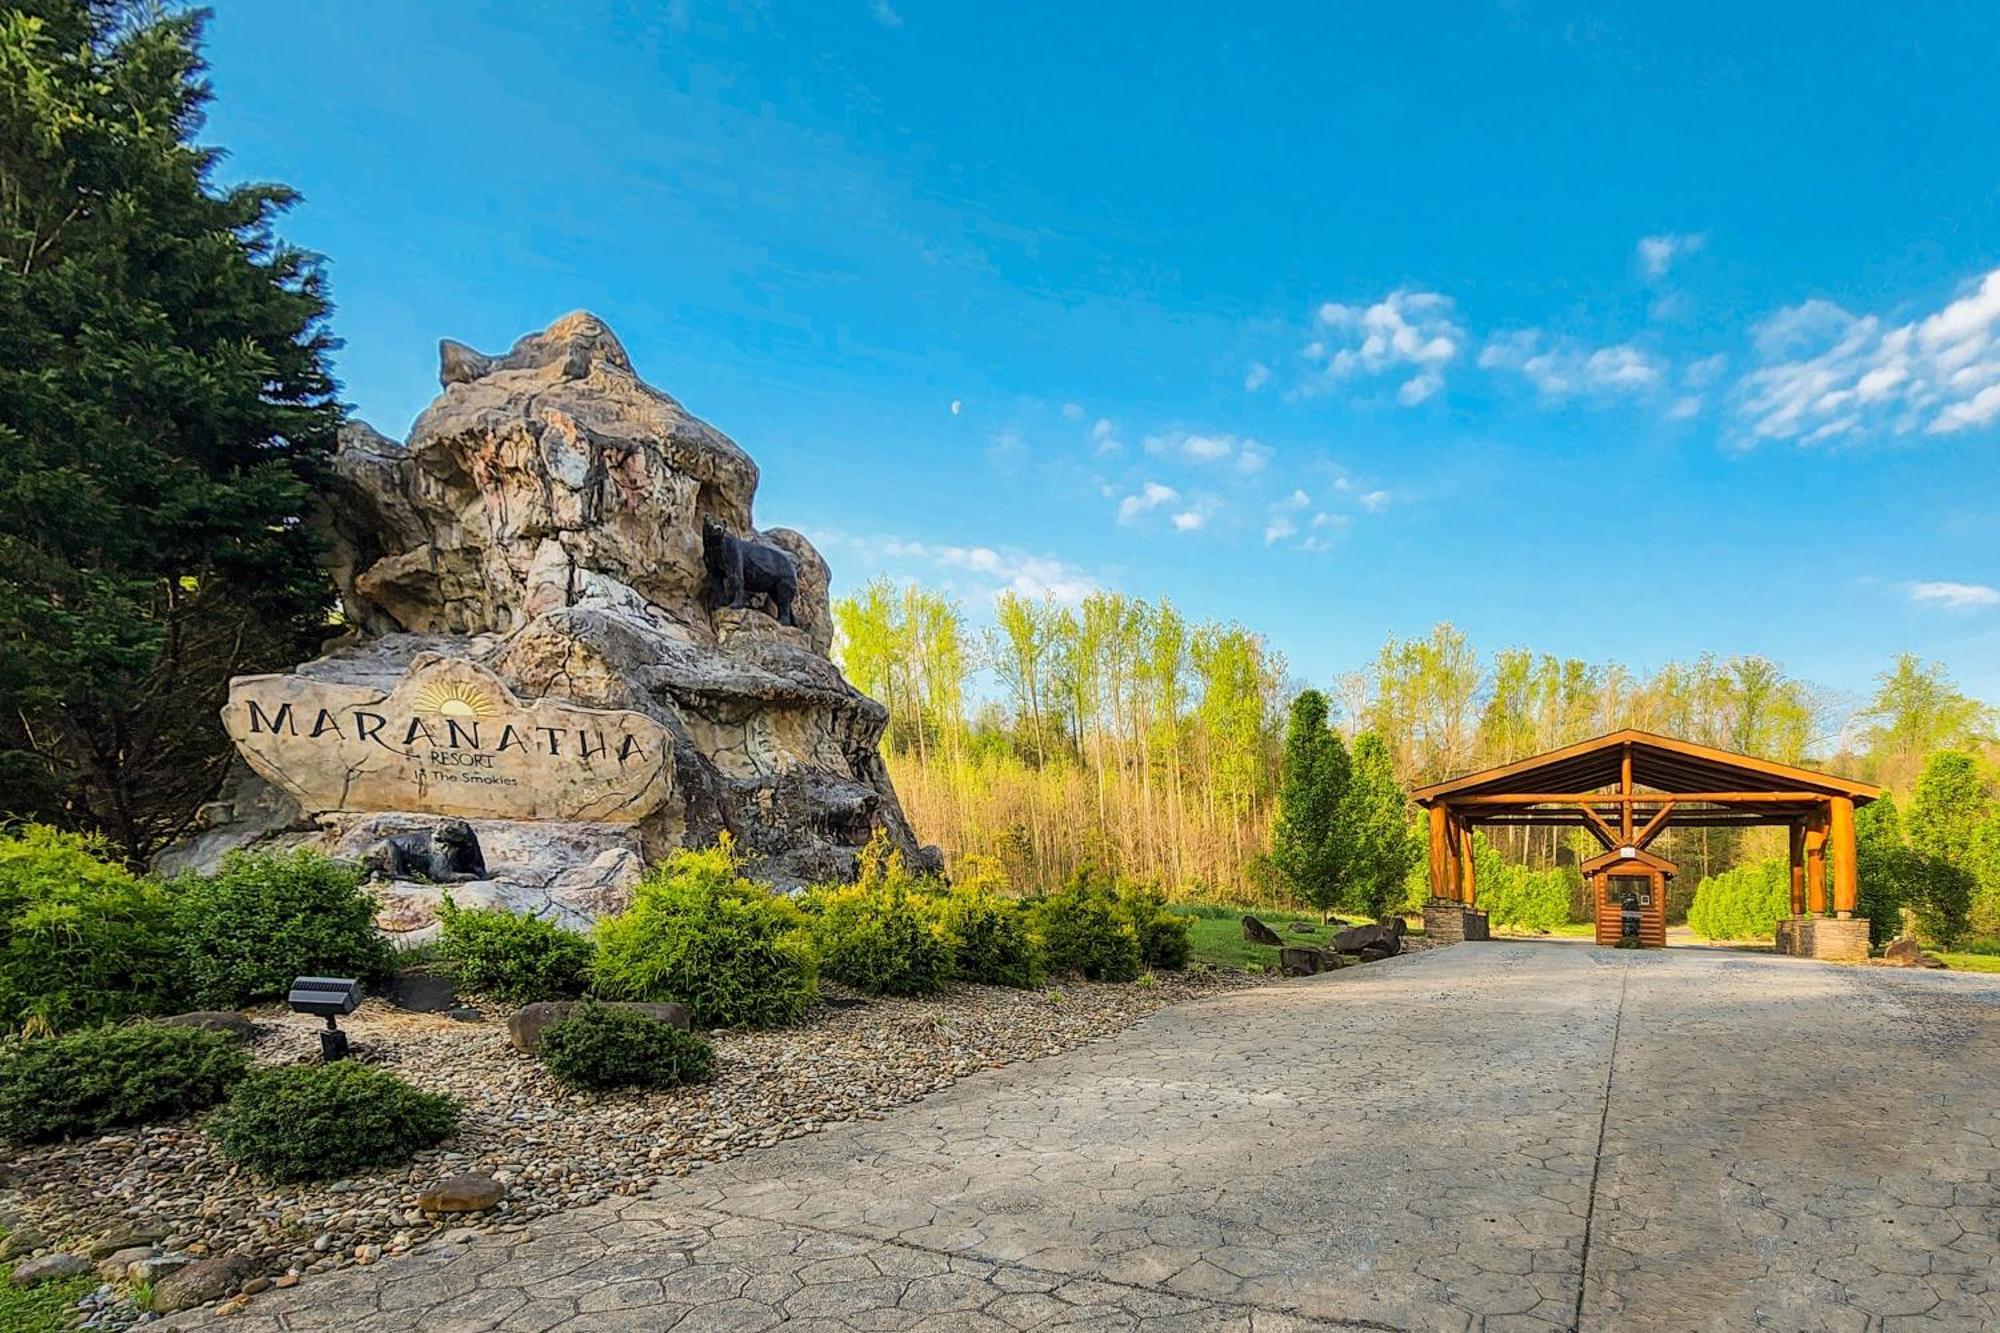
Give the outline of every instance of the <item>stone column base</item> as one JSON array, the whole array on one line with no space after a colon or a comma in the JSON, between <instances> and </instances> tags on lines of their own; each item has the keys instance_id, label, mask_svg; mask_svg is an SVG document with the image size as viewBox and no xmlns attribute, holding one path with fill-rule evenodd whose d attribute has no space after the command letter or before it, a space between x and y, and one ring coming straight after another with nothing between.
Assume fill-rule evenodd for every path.
<instances>
[{"instance_id":1,"label":"stone column base","mask_svg":"<svg viewBox=\"0 0 2000 1333\"><path fill-rule=\"evenodd\" d=\"M1861 917L1836 918L1806 914L1782 919L1776 924L1775 943L1777 952L1791 956L1831 961L1854 962L1865 961L1869 955L1869 920Z\"/></svg>"},{"instance_id":2,"label":"stone column base","mask_svg":"<svg viewBox=\"0 0 2000 1333\"><path fill-rule=\"evenodd\" d=\"M1453 944L1466 941L1482 941L1490 939L1487 914L1475 909L1468 909L1454 900L1433 898L1427 901L1424 911L1424 928L1426 937L1442 944Z\"/></svg>"}]
</instances>

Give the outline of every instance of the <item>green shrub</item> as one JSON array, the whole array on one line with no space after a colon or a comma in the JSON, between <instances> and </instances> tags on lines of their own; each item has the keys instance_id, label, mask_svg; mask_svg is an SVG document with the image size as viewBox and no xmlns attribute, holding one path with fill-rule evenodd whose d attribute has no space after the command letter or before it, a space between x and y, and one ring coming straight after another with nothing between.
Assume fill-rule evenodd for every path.
<instances>
[{"instance_id":1,"label":"green shrub","mask_svg":"<svg viewBox=\"0 0 2000 1333\"><path fill-rule=\"evenodd\" d=\"M1029 922L1050 972L1076 972L1088 979L1102 981L1132 981L1140 974L1142 960L1140 942L1129 918L1108 883L1093 868L1081 867L1062 889L1029 901Z\"/></svg>"},{"instance_id":2,"label":"green shrub","mask_svg":"<svg viewBox=\"0 0 2000 1333\"><path fill-rule=\"evenodd\" d=\"M390 950L373 926L376 904L360 869L337 862L315 850L302 848L288 853L230 853L213 876L184 875L169 883L182 947L181 964L193 1004L222 1009L285 996L293 978L300 975L353 976L372 981L390 970Z\"/></svg>"},{"instance_id":3,"label":"green shrub","mask_svg":"<svg viewBox=\"0 0 2000 1333\"><path fill-rule=\"evenodd\" d=\"M706 1081L712 1075L713 1055L707 1042L668 1023L637 1013L586 1001L569 1016L545 1029L539 1050L550 1073L571 1088L660 1087Z\"/></svg>"},{"instance_id":4,"label":"green shrub","mask_svg":"<svg viewBox=\"0 0 2000 1333\"><path fill-rule=\"evenodd\" d=\"M342 1178L365 1169L397 1165L454 1133L459 1111L453 1099L416 1089L382 1069L344 1060L324 1065L293 1065L255 1070L236 1084L226 1103L208 1119L207 1127L227 1156L271 1182L281 1184Z\"/></svg>"},{"instance_id":5,"label":"green shrub","mask_svg":"<svg viewBox=\"0 0 2000 1333\"><path fill-rule=\"evenodd\" d=\"M1138 942L1143 965L1148 968L1180 971L1186 967L1191 953L1191 920L1169 910L1163 893L1155 885L1125 885L1118 894L1120 908L1131 924Z\"/></svg>"},{"instance_id":6,"label":"green shrub","mask_svg":"<svg viewBox=\"0 0 2000 1333\"><path fill-rule=\"evenodd\" d=\"M1686 920L1691 930L1705 938L1719 940L1773 939L1777 922L1791 914L1790 870L1786 859L1771 859L1741 866L1703 879L1698 885Z\"/></svg>"},{"instance_id":7,"label":"green shrub","mask_svg":"<svg viewBox=\"0 0 2000 1333\"><path fill-rule=\"evenodd\" d=\"M441 939L438 955L452 964L456 981L464 987L513 1005L581 996L588 987L595 949L590 939L545 920L494 908L458 908L447 895L440 905Z\"/></svg>"},{"instance_id":8,"label":"green shrub","mask_svg":"<svg viewBox=\"0 0 2000 1333\"><path fill-rule=\"evenodd\" d=\"M609 999L682 1002L698 1026L769 1026L797 1021L816 994L814 957L799 908L781 895L739 876L728 844L704 851L677 851L639 883L628 911L599 921L593 973L598 993Z\"/></svg>"},{"instance_id":9,"label":"green shrub","mask_svg":"<svg viewBox=\"0 0 2000 1333\"><path fill-rule=\"evenodd\" d=\"M1042 968L1039 954L1019 904L976 882L956 885L933 901L933 909L952 947L954 973L959 980L1023 988L1039 985Z\"/></svg>"},{"instance_id":10,"label":"green shrub","mask_svg":"<svg viewBox=\"0 0 2000 1333\"><path fill-rule=\"evenodd\" d=\"M106 860L107 845L101 840L30 825L16 837L0 838L0 1030L56 1031L166 1010L173 1006L176 946L166 897L157 886Z\"/></svg>"},{"instance_id":11,"label":"green shrub","mask_svg":"<svg viewBox=\"0 0 2000 1333\"><path fill-rule=\"evenodd\" d=\"M248 1067L247 1056L229 1035L193 1028L141 1023L128 1026L87 1029L62 1036L0 1041L0 1135L24 1143L94 1135L115 1127L174 1119L213 1106Z\"/></svg>"},{"instance_id":12,"label":"green shrub","mask_svg":"<svg viewBox=\"0 0 2000 1333\"><path fill-rule=\"evenodd\" d=\"M925 900L901 881L815 888L805 904L821 973L868 994L904 996L935 994L953 979L954 948Z\"/></svg>"}]
</instances>

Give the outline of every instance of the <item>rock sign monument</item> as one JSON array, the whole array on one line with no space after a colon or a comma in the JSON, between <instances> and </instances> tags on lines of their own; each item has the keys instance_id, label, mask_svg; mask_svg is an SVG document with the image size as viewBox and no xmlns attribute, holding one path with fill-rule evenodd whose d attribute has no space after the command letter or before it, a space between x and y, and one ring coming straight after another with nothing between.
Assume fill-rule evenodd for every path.
<instances>
[{"instance_id":1,"label":"rock sign monument","mask_svg":"<svg viewBox=\"0 0 2000 1333\"><path fill-rule=\"evenodd\" d=\"M595 316L576 312L494 358L443 342L440 394L400 445L355 422L339 443L325 525L348 632L323 656L283 674L236 678L222 717L243 761L221 798L202 810L200 834L164 858L165 869L207 865L233 846L311 844L357 859L384 839L463 818L475 830L491 877L453 887L457 901L493 903L579 925L623 905L646 860L731 832L757 874L784 885L852 876L856 851L880 830L917 866L936 860L913 839L878 754L886 710L851 687L828 657L832 636L826 563L800 534L751 524L758 468L734 442L637 377L620 343ZM383 886L384 929L423 932L435 921L436 886L399 881Z\"/></svg>"}]
</instances>

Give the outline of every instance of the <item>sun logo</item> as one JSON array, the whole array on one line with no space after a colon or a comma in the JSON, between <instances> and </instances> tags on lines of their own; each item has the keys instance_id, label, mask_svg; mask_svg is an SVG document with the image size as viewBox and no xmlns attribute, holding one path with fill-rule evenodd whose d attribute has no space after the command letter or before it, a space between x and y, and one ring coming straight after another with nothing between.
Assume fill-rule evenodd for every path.
<instances>
[{"instance_id":1,"label":"sun logo","mask_svg":"<svg viewBox=\"0 0 2000 1333\"><path fill-rule=\"evenodd\" d=\"M454 681L432 683L423 687L416 696L414 707L419 714L440 718L475 720L496 714L499 710L488 695L476 686Z\"/></svg>"}]
</instances>

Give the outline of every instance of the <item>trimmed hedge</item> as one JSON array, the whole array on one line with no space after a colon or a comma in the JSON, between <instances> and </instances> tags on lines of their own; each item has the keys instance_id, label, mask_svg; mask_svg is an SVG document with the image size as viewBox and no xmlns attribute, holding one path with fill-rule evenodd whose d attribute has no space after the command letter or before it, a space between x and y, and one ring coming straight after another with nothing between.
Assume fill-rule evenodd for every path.
<instances>
[{"instance_id":1,"label":"trimmed hedge","mask_svg":"<svg viewBox=\"0 0 2000 1333\"><path fill-rule=\"evenodd\" d=\"M712 849L677 851L640 881L628 911L599 921L596 930L597 952L593 970L597 993L608 999L682 1002L697 1025L765 1027L796 1022L817 993L815 959L799 907L767 887L739 877L730 846L726 842Z\"/></svg>"},{"instance_id":2,"label":"trimmed hedge","mask_svg":"<svg viewBox=\"0 0 2000 1333\"><path fill-rule=\"evenodd\" d=\"M377 905L359 868L338 862L314 850L302 848L288 853L230 853L213 876L184 875L168 882L180 944L180 963L190 1003L202 1008L230 1008L287 995L291 980L300 975L352 976L374 981L391 968L391 950L373 926Z\"/></svg>"},{"instance_id":3,"label":"trimmed hedge","mask_svg":"<svg viewBox=\"0 0 2000 1333\"><path fill-rule=\"evenodd\" d=\"M109 861L109 846L101 840L30 825L17 836L0 838L0 1030L61 1031L174 1008L177 952L168 899L158 886Z\"/></svg>"},{"instance_id":4,"label":"trimmed hedge","mask_svg":"<svg viewBox=\"0 0 2000 1333\"><path fill-rule=\"evenodd\" d=\"M440 904L441 939L438 953L452 964L456 981L465 988L514 1005L550 1000L578 998L588 989L595 948L590 939L545 920L494 908L459 908L447 895Z\"/></svg>"},{"instance_id":5,"label":"trimmed hedge","mask_svg":"<svg viewBox=\"0 0 2000 1333\"><path fill-rule=\"evenodd\" d=\"M1768 940L1774 937L1777 922L1791 914L1789 863L1782 859L1771 859L1734 868L1700 880L1686 922L1698 935L1715 940Z\"/></svg>"},{"instance_id":6,"label":"trimmed hedge","mask_svg":"<svg viewBox=\"0 0 2000 1333\"><path fill-rule=\"evenodd\" d=\"M451 1098L418 1090L387 1072L349 1059L323 1065L295 1065L255 1070L237 1083L224 1106L210 1117L206 1127L227 1156L271 1182L281 1184L338 1179L366 1169L398 1165L456 1132L459 1108Z\"/></svg>"},{"instance_id":7,"label":"trimmed hedge","mask_svg":"<svg viewBox=\"0 0 2000 1333\"><path fill-rule=\"evenodd\" d=\"M113 1128L176 1119L213 1106L248 1069L248 1057L230 1035L193 1028L143 1023L91 1029L57 1037L0 1042L0 1135L20 1144L94 1135Z\"/></svg>"},{"instance_id":8,"label":"trimmed hedge","mask_svg":"<svg viewBox=\"0 0 2000 1333\"><path fill-rule=\"evenodd\" d=\"M542 1035L540 1053L551 1074L571 1088L660 1087L707 1081L712 1075L714 1054L706 1041L669 1023L587 1001L566 1018L550 1026Z\"/></svg>"}]
</instances>

